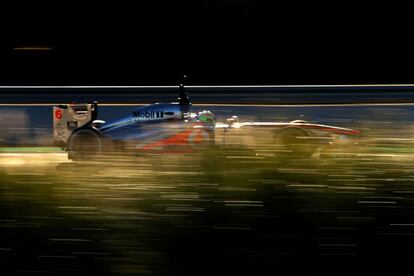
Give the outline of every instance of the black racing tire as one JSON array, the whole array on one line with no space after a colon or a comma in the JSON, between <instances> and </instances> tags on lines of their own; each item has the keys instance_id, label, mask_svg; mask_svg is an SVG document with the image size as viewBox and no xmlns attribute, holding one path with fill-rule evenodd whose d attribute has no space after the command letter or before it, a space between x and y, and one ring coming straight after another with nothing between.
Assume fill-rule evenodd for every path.
<instances>
[{"instance_id":1,"label":"black racing tire","mask_svg":"<svg viewBox=\"0 0 414 276\"><path fill-rule=\"evenodd\" d=\"M275 134L275 141L276 157L287 158L310 158L315 151L315 147L306 139L308 135L305 131L295 127L286 128Z\"/></svg>"},{"instance_id":2,"label":"black racing tire","mask_svg":"<svg viewBox=\"0 0 414 276\"><path fill-rule=\"evenodd\" d=\"M86 129L81 129L73 133L70 138L67 149L69 154L69 158L75 161L87 160L91 160L95 158L101 154L103 149L103 140L101 134L97 130L90 128L84 128Z\"/></svg>"}]
</instances>

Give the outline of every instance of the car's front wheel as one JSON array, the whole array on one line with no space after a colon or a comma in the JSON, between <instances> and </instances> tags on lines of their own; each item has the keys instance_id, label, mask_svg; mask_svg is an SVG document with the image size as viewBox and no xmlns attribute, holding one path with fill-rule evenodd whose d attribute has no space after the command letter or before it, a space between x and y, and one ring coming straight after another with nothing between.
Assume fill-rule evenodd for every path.
<instances>
[{"instance_id":1,"label":"car's front wheel","mask_svg":"<svg viewBox=\"0 0 414 276\"><path fill-rule=\"evenodd\" d=\"M275 141L276 157L289 158L310 158L315 151L315 146L309 142L308 136L306 132L298 128L290 127L292 128L286 128L275 134Z\"/></svg>"}]
</instances>

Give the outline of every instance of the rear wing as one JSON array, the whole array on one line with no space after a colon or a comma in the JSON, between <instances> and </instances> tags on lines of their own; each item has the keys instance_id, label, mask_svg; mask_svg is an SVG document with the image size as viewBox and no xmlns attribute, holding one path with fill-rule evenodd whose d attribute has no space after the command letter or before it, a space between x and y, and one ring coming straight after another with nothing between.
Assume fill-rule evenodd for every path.
<instances>
[{"instance_id":1,"label":"rear wing","mask_svg":"<svg viewBox=\"0 0 414 276\"><path fill-rule=\"evenodd\" d=\"M57 105L53 106L53 126L54 144L58 146L65 147L72 133L76 130L80 128L84 127L88 125L97 118L97 101L92 103L81 103L67 104Z\"/></svg>"}]
</instances>

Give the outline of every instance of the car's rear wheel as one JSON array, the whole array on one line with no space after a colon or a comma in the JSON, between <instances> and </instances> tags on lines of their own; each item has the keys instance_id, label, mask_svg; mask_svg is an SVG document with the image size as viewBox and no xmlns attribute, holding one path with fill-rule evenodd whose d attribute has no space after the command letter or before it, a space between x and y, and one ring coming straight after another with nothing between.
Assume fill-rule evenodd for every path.
<instances>
[{"instance_id":1,"label":"car's rear wheel","mask_svg":"<svg viewBox=\"0 0 414 276\"><path fill-rule=\"evenodd\" d=\"M73 133L69 141L68 146L69 158L73 160L90 160L96 157L102 153L103 145L102 137L99 132L93 129L83 129L76 131L78 132Z\"/></svg>"}]
</instances>

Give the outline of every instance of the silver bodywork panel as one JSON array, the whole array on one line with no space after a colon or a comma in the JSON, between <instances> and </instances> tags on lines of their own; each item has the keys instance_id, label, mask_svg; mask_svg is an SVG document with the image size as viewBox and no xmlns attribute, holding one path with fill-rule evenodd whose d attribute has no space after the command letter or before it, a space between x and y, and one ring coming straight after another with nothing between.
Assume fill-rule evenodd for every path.
<instances>
[{"instance_id":1,"label":"silver bodywork panel","mask_svg":"<svg viewBox=\"0 0 414 276\"><path fill-rule=\"evenodd\" d=\"M54 131L53 129L54 140L55 144L60 145L66 145L71 134L76 130L82 127L87 125L94 119L93 115L96 111L96 104L92 103L86 104L70 104L54 106L53 109L53 123Z\"/></svg>"}]
</instances>

